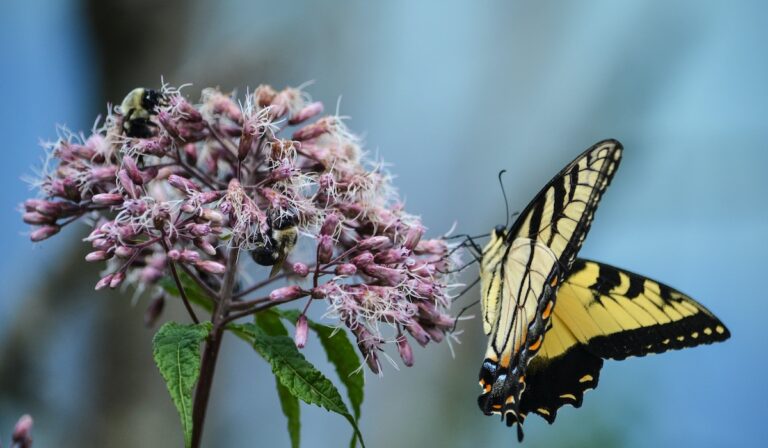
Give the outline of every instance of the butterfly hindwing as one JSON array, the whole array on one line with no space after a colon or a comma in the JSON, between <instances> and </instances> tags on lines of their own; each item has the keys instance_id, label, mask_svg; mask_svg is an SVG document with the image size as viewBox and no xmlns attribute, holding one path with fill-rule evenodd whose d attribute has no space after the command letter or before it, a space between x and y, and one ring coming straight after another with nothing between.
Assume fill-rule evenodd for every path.
<instances>
[{"instance_id":1,"label":"butterfly hindwing","mask_svg":"<svg viewBox=\"0 0 768 448\"><path fill-rule=\"evenodd\" d=\"M703 306L688 296L666 285L622 269L592 261L577 259L557 293L557 306L554 310L551 323L537 357L531 361L527 373L527 387L521 398L520 413L536 412L552 424L559 408L567 403L580 407L585 391L596 387L603 359L620 359L722 341L731 336L722 322Z\"/></svg>"},{"instance_id":2,"label":"butterfly hindwing","mask_svg":"<svg viewBox=\"0 0 768 448\"><path fill-rule=\"evenodd\" d=\"M540 348L555 302L555 291L573 262L591 224L594 212L620 161L622 146L614 140L606 140L595 145L583 153L568 165L543 188L521 214L511 228L501 234L494 234L484 250L481 268L482 291L481 299L484 329L489 335L489 344L480 374L480 383L484 391L477 401L485 414L500 413L505 416L508 426L518 422L520 395L526 388L525 371L528 363Z\"/></svg>"}]
</instances>

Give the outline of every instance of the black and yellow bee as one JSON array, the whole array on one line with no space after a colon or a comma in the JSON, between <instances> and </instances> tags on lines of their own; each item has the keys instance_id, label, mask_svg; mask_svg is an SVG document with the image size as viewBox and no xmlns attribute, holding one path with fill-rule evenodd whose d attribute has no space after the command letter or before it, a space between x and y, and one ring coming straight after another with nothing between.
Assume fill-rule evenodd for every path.
<instances>
[{"instance_id":1,"label":"black and yellow bee","mask_svg":"<svg viewBox=\"0 0 768 448\"><path fill-rule=\"evenodd\" d=\"M604 359L621 359L726 340L731 335L722 322L703 306L686 295L657 281L602 263L576 258L590 227L597 205L619 165L623 149L616 140L605 140L594 145L569 164L540 191L511 227L499 226L492 232L490 241L482 251L480 280L483 329L490 338L479 376L482 392L477 401L485 415L500 414L508 426L518 424L518 439L522 440L522 425L527 414L533 412L553 424L559 408L566 404L580 407L585 391L596 387Z\"/></svg>"},{"instance_id":2,"label":"black and yellow bee","mask_svg":"<svg viewBox=\"0 0 768 448\"><path fill-rule=\"evenodd\" d=\"M271 214L268 220L268 230L264 233L258 233L255 241L254 248L251 252L251 256L256 263L263 266L273 266L270 275L271 278L279 272L287 256L293 250L298 238L298 219L295 213L282 211L282 213L275 213Z\"/></svg>"},{"instance_id":3,"label":"black and yellow bee","mask_svg":"<svg viewBox=\"0 0 768 448\"><path fill-rule=\"evenodd\" d=\"M164 102L164 96L161 91L139 87L130 91L123 100L119 108L122 117L122 130L128 137L145 138L153 136L155 131L152 129L158 126L150 119L157 113L158 109Z\"/></svg>"}]
</instances>

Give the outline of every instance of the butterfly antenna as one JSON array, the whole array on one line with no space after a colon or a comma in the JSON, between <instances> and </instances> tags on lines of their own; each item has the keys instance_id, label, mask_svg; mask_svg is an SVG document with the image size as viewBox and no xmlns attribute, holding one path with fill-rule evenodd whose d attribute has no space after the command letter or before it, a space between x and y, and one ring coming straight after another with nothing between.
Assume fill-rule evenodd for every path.
<instances>
[{"instance_id":1,"label":"butterfly antenna","mask_svg":"<svg viewBox=\"0 0 768 448\"><path fill-rule=\"evenodd\" d=\"M506 221L505 228L509 228L509 222L510 218L509 205L507 197L502 179L503 174L507 171L505 170L501 170L498 175L498 178L502 193L504 198L506 211Z\"/></svg>"}]
</instances>

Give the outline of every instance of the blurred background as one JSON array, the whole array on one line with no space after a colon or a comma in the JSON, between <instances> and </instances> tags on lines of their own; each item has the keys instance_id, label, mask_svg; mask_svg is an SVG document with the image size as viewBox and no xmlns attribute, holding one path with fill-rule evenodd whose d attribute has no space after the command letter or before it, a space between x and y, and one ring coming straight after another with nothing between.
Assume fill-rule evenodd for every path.
<instances>
[{"instance_id":1,"label":"blurred background","mask_svg":"<svg viewBox=\"0 0 768 448\"><path fill-rule=\"evenodd\" d=\"M192 83L184 92L194 100L206 85L241 91L265 82L278 88L315 81L308 91L332 111L338 101L351 129L364 135L369 149L390 163L410 211L420 214L435 235L457 223L461 232L482 233L504 220L504 207L495 174L504 167L511 207L520 211L547 180L582 150L604 137L618 138L626 148L623 164L603 202L581 254L659 279L701 300L728 325L734 337L726 343L621 362L605 362L598 389L587 394L582 409L564 408L551 428L538 416L527 419L525 447L758 446L768 439L766 316L768 305L763 288L768 222L768 125L768 4L764 2L452 2L325 2L89 0L11 0L0 3L0 86L0 129L6 158L0 166L0 245L6 250L0 260L0 440L7 441L16 418L25 411L34 415L36 446L181 447L179 419L151 358L151 331L143 327L144 301L134 305L128 294L93 293L98 267L83 262L85 225L33 247L16 208L30 193L19 178L41 162L40 140L56 139L56 123L87 132L97 117L135 86ZM362 424L369 446L512 446L516 435L494 418L484 417L476 407L477 375L486 345L478 320L463 322L464 333L453 357L445 343L417 351L414 368L387 369L382 379L368 373ZM289 446L269 367L244 344L231 338L225 342L206 427L205 446ZM302 406L303 447L345 447L350 433L342 418L315 407ZM331 375L317 341L310 340L306 356ZM473 291L460 304L470 303L478 295ZM172 309L165 317L184 316ZM466 282L478 274L470 268Z\"/></svg>"}]
</instances>

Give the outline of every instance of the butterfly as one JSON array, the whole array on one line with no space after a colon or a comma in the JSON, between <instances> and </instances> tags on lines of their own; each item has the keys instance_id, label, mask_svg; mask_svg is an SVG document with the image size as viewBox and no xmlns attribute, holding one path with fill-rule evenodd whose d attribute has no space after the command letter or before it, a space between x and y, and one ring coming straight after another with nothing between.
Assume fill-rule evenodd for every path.
<instances>
[{"instance_id":1,"label":"butterfly","mask_svg":"<svg viewBox=\"0 0 768 448\"><path fill-rule=\"evenodd\" d=\"M731 335L722 322L703 306L686 295L664 284L607 264L576 258L590 227L597 206L620 164L623 148L617 140L605 140L593 145L569 164L540 191L510 227L496 226L483 250L480 266L482 329L490 337L478 380L483 391L478 400L479 407L486 415L499 414L509 427L516 424L518 440L523 440L522 424L529 413L538 414L552 424L559 408L567 403L580 408L585 390L596 388L604 359L621 359L726 340Z\"/></svg>"}]
</instances>

